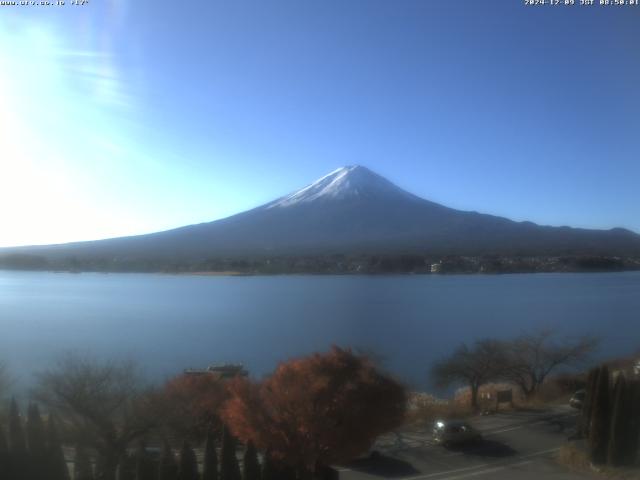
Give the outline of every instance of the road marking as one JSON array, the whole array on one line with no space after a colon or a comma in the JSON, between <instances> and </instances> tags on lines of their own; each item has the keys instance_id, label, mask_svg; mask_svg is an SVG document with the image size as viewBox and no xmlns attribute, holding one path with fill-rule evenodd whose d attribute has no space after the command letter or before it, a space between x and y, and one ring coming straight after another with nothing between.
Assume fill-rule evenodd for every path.
<instances>
[{"instance_id":1,"label":"road marking","mask_svg":"<svg viewBox=\"0 0 640 480\"><path fill-rule=\"evenodd\" d=\"M525 459L544 455L555 452L560 450L561 447L557 447L553 448L537 452L519 457L521 459Z\"/></svg>"},{"instance_id":2,"label":"road marking","mask_svg":"<svg viewBox=\"0 0 640 480\"><path fill-rule=\"evenodd\" d=\"M534 425L538 423L537 421L535 424L523 425L505 429L495 431L491 431L482 435L487 436L489 436L497 434L516 430L524 428L526 426Z\"/></svg>"},{"instance_id":3,"label":"road marking","mask_svg":"<svg viewBox=\"0 0 640 480\"><path fill-rule=\"evenodd\" d=\"M441 456L443 456L447 457L464 455L467 453L463 451L457 452L453 451L455 452L451 452L445 453Z\"/></svg>"},{"instance_id":4,"label":"road marking","mask_svg":"<svg viewBox=\"0 0 640 480\"><path fill-rule=\"evenodd\" d=\"M435 472L428 474L409 477L405 477L401 480L422 480L435 477L443 477L438 480L452 480L458 478L462 478L506 469L528 463L532 463L531 458L548 454L558 451L560 447L549 449L517 457L518 460L523 460L523 462L517 463L508 463L496 466L492 469L484 470L479 473L471 472L460 476L446 477L446 475L476 470L482 468L495 466L495 463L488 463L452 470L439 472Z\"/></svg>"},{"instance_id":5,"label":"road marking","mask_svg":"<svg viewBox=\"0 0 640 480\"><path fill-rule=\"evenodd\" d=\"M518 467L533 463L532 459L514 464L511 464L499 467L469 473L451 477L444 477L440 480L455 480L481 475L498 472L499 471L505 470L512 467Z\"/></svg>"},{"instance_id":6,"label":"road marking","mask_svg":"<svg viewBox=\"0 0 640 480\"><path fill-rule=\"evenodd\" d=\"M476 465L474 466L457 469L446 471L439 472L435 472L430 474L416 476L410 477L405 477L401 480L420 480L453 473L456 473L487 467L492 465L488 463L486 464Z\"/></svg>"},{"instance_id":7,"label":"road marking","mask_svg":"<svg viewBox=\"0 0 640 480\"><path fill-rule=\"evenodd\" d=\"M577 417L579 415L573 413L569 414L556 415L537 420L535 420L528 422L521 423L513 425L506 425L510 428L505 428L498 430L494 430L488 429L484 430L480 430L486 436L498 433L506 432L526 427L548 423L551 421L564 419L569 418Z\"/></svg>"}]
</instances>

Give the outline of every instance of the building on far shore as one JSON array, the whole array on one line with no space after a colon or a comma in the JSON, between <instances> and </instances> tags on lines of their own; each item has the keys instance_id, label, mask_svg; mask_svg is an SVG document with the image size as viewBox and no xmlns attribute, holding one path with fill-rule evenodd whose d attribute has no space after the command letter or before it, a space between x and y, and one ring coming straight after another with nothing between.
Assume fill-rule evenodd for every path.
<instances>
[{"instance_id":1,"label":"building on far shore","mask_svg":"<svg viewBox=\"0 0 640 480\"><path fill-rule=\"evenodd\" d=\"M204 369L184 369L184 375L211 375L218 379L228 379L238 377L244 377L248 376L248 372L242 363L226 363L222 364L212 364Z\"/></svg>"},{"instance_id":2,"label":"building on far shore","mask_svg":"<svg viewBox=\"0 0 640 480\"><path fill-rule=\"evenodd\" d=\"M430 271L432 273L440 273L442 268L442 262L437 262L439 263L435 263L431 264Z\"/></svg>"}]
</instances>

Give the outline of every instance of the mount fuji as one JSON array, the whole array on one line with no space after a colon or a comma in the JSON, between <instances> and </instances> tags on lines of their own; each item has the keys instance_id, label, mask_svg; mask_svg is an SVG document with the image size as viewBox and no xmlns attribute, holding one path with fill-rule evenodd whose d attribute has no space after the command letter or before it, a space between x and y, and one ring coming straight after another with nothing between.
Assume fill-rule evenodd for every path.
<instances>
[{"instance_id":1,"label":"mount fuji","mask_svg":"<svg viewBox=\"0 0 640 480\"><path fill-rule=\"evenodd\" d=\"M621 255L640 256L640 235L624 229L594 230L565 227L540 226L530 222L517 222L496 216L452 209L418 197L400 188L381 176L362 166L346 166L338 169L297 191L251 210L219 220L146 235L58 245L1 249L0 254L17 253L38 255L50 259L68 258L131 261L149 260L192 261L218 257L368 253L374 254L397 253L416 253L432 255Z\"/></svg>"}]
</instances>

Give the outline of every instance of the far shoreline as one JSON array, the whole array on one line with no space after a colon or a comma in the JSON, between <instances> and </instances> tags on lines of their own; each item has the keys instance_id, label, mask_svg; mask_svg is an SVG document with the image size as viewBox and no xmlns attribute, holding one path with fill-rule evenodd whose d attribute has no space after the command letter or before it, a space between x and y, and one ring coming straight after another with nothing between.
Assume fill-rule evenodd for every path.
<instances>
[{"instance_id":1,"label":"far shoreline","mask_svg":"<svg viewBox=\"0 0 640 480\"><path fill-rule=\"evenodd\" d=\"M588 270L574 270L502 271L480 272L442 272L438 273L424 272L317 272L309 271L287 272L252 272L230 271L121 271L93 270L74 270L24 269L0 268L0 272L18 272L64 274L76 275L87 274L119 275L123 274L142 275L183 276L206 277L271 277L294 276L313 276L322 277L341 276L364 277L382 277L386 276L403 277L413 276L428 277L484 276L490 277L512 275L557 274L607 274L640 272L640 268L632 269Z\"/></svg>"},{"instance_id":2,"label":"far shoreline","mask_svg":"<svg viewBox=\"0 0 640 480\"><path fill-rule=\"evenodd\" d=\"M196 271L192 272L155 272L158 273L162 273L168 275L181 275L204 276L255 276L255 273L235 271Z\"/></svg>"}]
</instances>

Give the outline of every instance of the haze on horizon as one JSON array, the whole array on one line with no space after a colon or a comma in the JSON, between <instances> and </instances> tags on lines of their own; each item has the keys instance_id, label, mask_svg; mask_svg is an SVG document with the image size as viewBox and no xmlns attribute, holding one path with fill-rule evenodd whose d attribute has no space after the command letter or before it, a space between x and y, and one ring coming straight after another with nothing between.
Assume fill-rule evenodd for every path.
<instances>
[{"instance_id":1,"label":"haze on horizon","mask_svg":"<svg viewBox=\"0 0 640 480\"><path fill-rule=\"evenodd\" d=\"M342 165L363 164L415 195L458 209L473 210L541 224L596 228L624 227L640 233L640 135L640 57L632 48L640 42L640 8L531 8L516 2L393 2L378 0L307 2L219 2L191 7L163 1L105 0L82 7L2 7L0 23L0 145L0 192L1 246L57 243L146 233L225 217L267 202L298 189Z\"/></svg>"}]
</instances>

